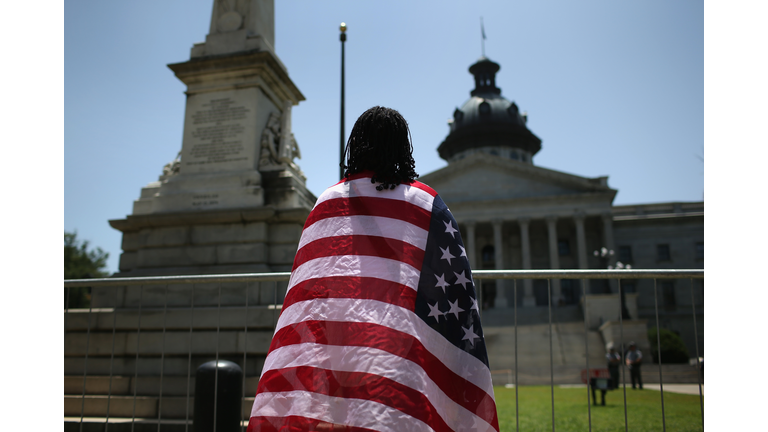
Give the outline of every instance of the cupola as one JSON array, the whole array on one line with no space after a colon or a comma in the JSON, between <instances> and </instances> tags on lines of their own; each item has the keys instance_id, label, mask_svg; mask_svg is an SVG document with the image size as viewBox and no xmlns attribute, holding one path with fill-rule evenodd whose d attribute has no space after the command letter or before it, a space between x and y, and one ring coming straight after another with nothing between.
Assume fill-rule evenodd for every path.
<instances>
[{"instance_id":1,"label":"cupola","mask_svg":"<svg viewBox=\"0 0 768 432\"><path fill-rule=\"evenodd\" d=\"M450 163L460 159L468 154L480 151L499 157L506 157L528 163L532 163L532 158L541 148L541 140L526 127L527 113L520 113L517 105L501 96L501 89L496 86L496 73L501 69L498 64L485 57L482 57L468 69L475 79L475 89L470 92L471 97L460 108L456 108L453 114L453 119L449 121L450 130L448 135L438 148L439 155Z\"/></svg>"}]
</instances>

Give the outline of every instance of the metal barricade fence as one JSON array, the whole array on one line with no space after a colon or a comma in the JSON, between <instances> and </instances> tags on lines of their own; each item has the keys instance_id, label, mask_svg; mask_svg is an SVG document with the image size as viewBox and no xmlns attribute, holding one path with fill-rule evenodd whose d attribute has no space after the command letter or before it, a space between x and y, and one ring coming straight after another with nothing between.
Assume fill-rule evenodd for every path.
<instances>
[{"instance_id":1,"label":"metal barricade fence","mask_svg":"<svg viewBox=\"0 0 768 432\"><path fill-rule=\"evenodd\" d=\"M259 374L277 319L290 272L275 273L64 280L65 294L65 430L95 429L108 431L110 426L130 424L130 430L190 430L192 423L193 360L197 364L224 357L243 366L242 430L246 426ZM546 279L549 334L549 353L552 429L555 430L554 365L552 342L552 280L574 279L582 281L600 279L616 280L618 293L622 297L622 280L653 279L655 325L659 330L659 309L658 280L689 279L697 368L700 357L697 315L693 280L704 280L704 270L475 270L473 280L514 280L514 368L498 372L509 381L514 373L516 426L519 431L518 380L518 280ZM69 309L70 289L88 286L94 293L89 308ZM661 353L659 348L659 379L663 430L666 426ZM583 301L586 361L584 367L588 372L593 365L589 364L587 304ZM702 377L697 373L702 424L704 419ZM626 377L623 376L624 422L627 431ZM618 310L620 341L624 343L623 313ZM590 432L592 428L592 416L587 387L587 409ZM233 292L222 306L222 288ZM96 290L107 299L98 301ZM661 347L660 334L657 330L657 346ZM173 299L169 301L169 291L173 291Z\"/></svg>"}]
</instances>

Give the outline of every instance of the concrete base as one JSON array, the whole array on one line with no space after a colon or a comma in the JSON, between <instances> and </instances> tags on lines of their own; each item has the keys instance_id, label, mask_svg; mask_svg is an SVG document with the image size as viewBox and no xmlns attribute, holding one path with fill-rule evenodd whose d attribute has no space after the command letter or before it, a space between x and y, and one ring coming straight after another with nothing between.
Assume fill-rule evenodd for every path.
<instances>
[{"instance_id":1,"label":"concrete base","mask_svg":"<svg viewBox=\"0 0 768 432\"><path fill-rule=\"evenodd\" d=\"M535 297L531 296L524 296L522 300L522 303L523 307L536 307L536 301Z\"/></svg>"},{"instance_id":2,"label":"concrete base","mask_svg":"<svg viewBox=\"0 0 768 432\"><path fill-rule=\"evenodd\" d=\"M588 342L585 346L584 324L579 322L552 324L552 353L549 348L550 338L550 326L546 324L518 326L517 331L517 359L515 359L515 327L484 327L484 332L489 358L489 362L492 370L507 369L514 369L516 363L520 370L525 370L536 375L533 371L543 368L549 373L550 357L555 367L568 367L577 369L585 367L587 356L587 346L589 347L589 364L603 366L605 352L599 332L589 332L586 336Z\"/></svg>"},{"instance_id":3,"label":"concrete base","mask_svg":"<svg viewBox=\"0 0 768 432\"><path fill-rule=\"evenodd\" d=\"M268 205L273 206L278 209L304 208L311 209L314 205L317 199L305 186L305 180L302 173L296 171L289 167L279 171L268 171L262 172L262 181L266 192L265 201Z\"/></svg>"},{"instance_id":4,"label":"concrete base","mask_svg":"<svg viewBox=\"0 0 768 432\"><path fill-rule=\"evenodd\" d=\"M110 417L108 423L106 418L100 417L83 417L81 426L81 420L79 414L77 416L67 417L64 418L64 432L103 432L106 430L113 432L156 432L161 429L164 432L190 432L194 430L192 417L188 420L180 419L162 419L140 418L135 419ZM248 420L244 419L241 423L243 430L248 427Z\"/></svg>"},{"instance_id":5,"label":"concrete base","mask_svg":"<svg viewBox=\"0 0 768 432\"><path fill-rule=\"evenodd\" d=\"M193 423L191 417L188 421L182 420L164 420L140 418L135 419L129 418L120 418L110 417L108 422L108 430L114 432L157 432L159 424L163 432L188 432L193 430ZM104 432L107 428L106 424L107 420L103 417L86 417L82 419L82 425L79 413L75 416L65 416L64 421L64 432Z\"/></svg>"},{"instance_id":6,"label":"concrete base","mask_svg":"<svg viewBox=\"0 0 768 432\"><path fill-rule=\"evenodd\" d=\"M552 350L550 354L550 325L522 325L517 327L517 353L515 353L515 327L483 327L490 363L495 385L505 385L511 379L514 385L515 366L517 368L517 384L522 385L550 385L554 373L554 385L581 383L581 371L587 368L605 368L605 352L604 335L596 331L588 331L585 335L583 322L552 324ZM642 368L643 383L658 383L663 376L664 383L698 383L697 367L688 365L662 365L660 373L658 365L648 362ZM641 322L630 322L625 331L642 347L645 342L636 333L645 323ZM618 330L611 325L606 329ZM651 353L640 348L643 353ZM550 358L553 364L550 369Z\"/></svg>"},{"instance_id":7,"label":"concrete base","mask_svg":"<svg viewBox=\"0 0 768 432\"><path fill-rule=\"evenodd\" d=\"M170 275L247 273L290 271L303 226L310 209L307 202L307 207L293 208L278 208L271 206L253 209L142 215L130 215L126 219L109 221L113 227L123 232L122 252L119 272L112 277L132 277ZM191 285L169 285L167 295L163 286L147 287L142 291L138 289L102 288L93 290L93 307L137 307L140 295L144 306L163 306L167 300L169 305L187 306L191 304ZM234 300L225 300L223 304L245 304L245 292L250 291L249 305L275 303L275 289L279 298L284 294L286 282L259 284L221 284L224 296L236 296ZM218 284L197 284L195 288L194 306L216 306ZM297 202L297 195L287 191L284 195Z\"/></svg>"},{"instance_id":8,"label":"concrete base","mask_svg":"<svg viewBox=\"0 0 768 432\"><path fill-rule=\"evenodd\" d=\"M596 330L604 323L608 321L619 320L620 310L620 296L617 294L590 294L583 297L580 301L584 314L587 318L587 322L590 329ZM637 293L629 293L625 295L625 303L631 319L638 319L637 297Z\"/></svg>"},{"instance_id":9,"label":"concrete base","mask_svg":"<svg viewBox=\"0 0 768 432\"><path fill-rule=\"evenodd\" d=\"M494 308L497 309L507 309L509 306L508 301L506 297L502 297L504 298L496 298L494 301Z\"/></svg>"},{"instance_id":10,"label":"concrete base","mask_svg":"<svg viewBox=\"0 0 768 432\"><path fill-rule=\"evenodd\" d=\"M604 343L613 342L619 352L623 341L625 349L628 349L628 343L634 341L637 345L637 347L643 355L643 364L652 364L652 358L650 348L650 343L647 336L648 327L647 326L647 320L626 320L622 322L616 321L609 321L600 326L599 331L603 338Z\"/></svg>"},{"instance_id":11,"label":"concrete base","mask_svg":"<svg viewBox=\"0 0 768 432\"><path fill-rule=\"evenodd\" d=\"M106 413L108 401L110 417L125 418L137 417L143 419L154 419L161 418L165 419L184 420L188 416L192 419L194 403L194 397L178 396L162 396L162 406L158 403L160 398L156 396L137 396L134 403L134 396L113 395L112 397L87 395L85 397L72 395L64 395L64 417L80 416L81 410L86 417L100 417ZM246 396L242 401L242 407L243 419L247 419L250 415L254 400L253 396Z\"/></svg>"},{"instance_id":12,"label":"concrete base","mask_svg":"<svg viewBox=\"0 0 768 432\"><path fill-rule=\"evenodd\" d=\"M228 173L202 173L191 175L178 174L161 181L151 183L142 189L140 198L133 203L133 215L206 210L207 209L256 208L264 205L264 191L261 186L261 177L259 172L255 170L245 170L240 172Z\"/></svg>"}]
</instances>

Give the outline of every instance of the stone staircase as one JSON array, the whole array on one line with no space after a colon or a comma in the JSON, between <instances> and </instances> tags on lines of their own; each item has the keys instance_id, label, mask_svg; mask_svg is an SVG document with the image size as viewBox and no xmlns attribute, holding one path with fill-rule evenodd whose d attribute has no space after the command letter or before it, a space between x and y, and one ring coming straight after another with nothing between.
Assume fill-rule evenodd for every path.
<instances>
[{"instance_id":1,"label":"stone staircase","mask_svg":"<svg viewBox=\"0 0 768 432\"><path fill-rule=\"evenodd\" d=\"M136 377L113 376L111 380L111 394L109 390L110 376L90 376L86 379L84 403L82 394L83 376L65 376L65 416L79 418L82 409L84 417L106 417L108 403L110 417L127 418L137 417L147 419L192 419L194 404L194 377L190 378L189 390L187 387L187 378L178 376L163 377L162 394L160 394L159 377ZM259 377L246 377L245 401L243 403L244 420L250 412ZM134 390L137 395L134 405Z\"/></svg>"},{"instance_id":2,"label":"stone staircase","mask_svg":"<svg viewBox=\"0 0 768 432\"><path fill-rule=\"evenodd\" d=\"M280 309L261 299L257 283L255 294L231 284L222 284L222 308L218 308L216 290L195 288L195 309L190 309L191 286L166 291L164 287L145 288L140 304L136 296L139 287L121 293L110 293L109 299L118 306L77 310L71 310L65 317L64 402L65 430L81 430L80 420L83 415L82 430L103 431L109 416L108 430L157 430L160 423L163 430L191 430L195 395L195 372L199 366L217 358L238 363L245 375L242 411L244 420L248 419L261 372ZM246 294L254 306L244 307ZM274 288L263 290L274 294Z\"/></svg>"},{"instance_id":3,"label":"stone staircase","mask_svg":"<svg viewBox=\"0 0 768 432\"><path fill-rule=\"evenodd\" d=\"M518 346L517 361L519 385L549 385L554 375L554 385L573 384L581 384L581 371L586 369L588 351L590 368L605 368L605 343L599 331L588 331L585 344L584 322L558 322L552 324L552 351L551 356L553 367L550 369L549 324L519 325L517 329ZM488 351L491 370L512 370L512 383L514 383L515 353L515 328L511 326L483 326ZM662 365L661 372L664 383L698 383L697 367L686 364L680 365ZM658 365L648 362L643 365L642 374L644 383L660 383ZM508 374L494 374L494 384L499 385L507 384Z\"/></svg>"}]
</instances>

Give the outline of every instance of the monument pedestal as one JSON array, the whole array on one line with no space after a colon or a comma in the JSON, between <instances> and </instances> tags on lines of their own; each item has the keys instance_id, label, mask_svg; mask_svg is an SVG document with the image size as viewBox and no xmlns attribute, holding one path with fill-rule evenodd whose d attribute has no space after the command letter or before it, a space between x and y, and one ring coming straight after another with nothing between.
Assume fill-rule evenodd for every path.
<instances>
[{"instance_id":1,"label":"monument pedestal","mask_svg":"<svg viewBox=\"0 0 768 432\"><path fill-rule=\"evenodd\" d=\"M311 210L317 198L310 192L306 188L304 180L291 171L285 170L281 171L269 171L262 174L263 187L266 195L265 200L268 204L278 209L290 209L301 208Z\"/></svg>"},{"instance_id":2,"label":"monument pedestal","mask_svg":"<svg viewBox=\"0 0 768 432\"><path fill-rule=\"evenodd\" d=\"M244 170L240 172L228 173L206 173L184 176L173 176L162 181L154 182L142 188L140 198L133 203L133 215L167 213L231 208L260 207L264 205L264 191L261 185L261 175L257 172L250 170Z\"/></svg>"},{"instance_id":3,"label":"monument pedestal","mask_svg":"<svg viewBox=\"0 0 768 432\"><path fill-rule=\"evenodd\" d=\"M195 46L190 61L169 65L179 79L188 86L182 148L177 159L165 166L159 179L143 188L139 199L134 202L133 214L122 220L114 220L109 223L124 234L118 277L284 271L290 270L304 222L317 198L306 188L304 175L294 161L301 153L291 130L291 107L305 98L290 79L285 68L272 51L272 35L262 37L261 49L240 50L243 46L230 40L258 40L241 32L244 27L259 20L248 15L257 2L244 11L240 29L232 30L233 22L222 23L215 3L211 31L206 43ZM94 304L112 306L107 299L94 294Z\"/></svg>"}]
</instances>

